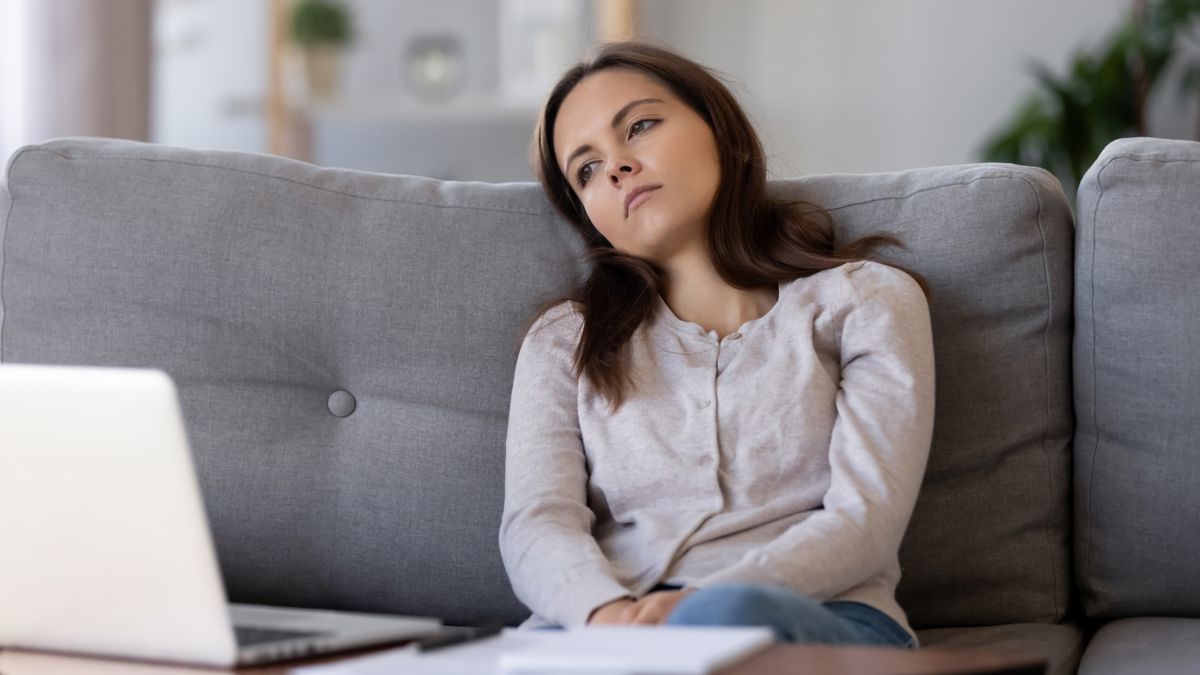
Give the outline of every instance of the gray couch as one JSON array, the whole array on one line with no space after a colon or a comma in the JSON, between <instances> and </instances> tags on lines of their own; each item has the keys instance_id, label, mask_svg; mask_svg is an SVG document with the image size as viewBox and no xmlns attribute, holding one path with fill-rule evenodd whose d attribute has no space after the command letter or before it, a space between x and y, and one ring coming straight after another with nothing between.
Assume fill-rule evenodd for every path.
<instances>
[{"instance_id":1,"label":"gray couch","mask_svg":"<svg viewBox=\"0 0 1200 675\"><path fill-rule=\"evenodd\" d=\"M74 138L23 148L7 164L7 191L0 191L0 362L149 366L167 370L178 385L228 591L236 601L433 615L461 625L496 616L514 624L528 615L512 594L498 554L506 417L520 327L536 304L582 275L581 245L532 183L483 184L330 169L265 155L191 150L105 139ZM1055 673L1200 672L1200 535L1190 528L1199 520L1200 350L1200 143L1129 138L1110 145L1078 191L1077 223L1058 181L1041 169L1001 164L963 165L864 175L821 175L771 182L774 193L817 201L832 211L841 240L877 231L896 232L909 246L883 252L930 279L938 375L936 428L925 485L900 555L904 574L898 593L925 645L1011 646L1045 652Z\"/></svg>"}]
</instances>

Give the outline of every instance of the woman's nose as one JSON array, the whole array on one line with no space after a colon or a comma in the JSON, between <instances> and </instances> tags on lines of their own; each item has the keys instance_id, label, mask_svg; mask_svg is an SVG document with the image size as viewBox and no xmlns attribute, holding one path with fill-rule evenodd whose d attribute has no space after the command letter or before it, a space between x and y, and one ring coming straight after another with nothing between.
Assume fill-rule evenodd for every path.
<instances>
[{"instance_id":1,"label":"woman's nose","mask_svg":"<svg viewBox=\"0 0 1200 675\"><path fill-rule=\"evenodd\" d=\"M639 170L639 166L634 160L627 158L611 161L608 171L612 184L619 185L624 178L634 174Z\"/></svg>"}]
</instances>

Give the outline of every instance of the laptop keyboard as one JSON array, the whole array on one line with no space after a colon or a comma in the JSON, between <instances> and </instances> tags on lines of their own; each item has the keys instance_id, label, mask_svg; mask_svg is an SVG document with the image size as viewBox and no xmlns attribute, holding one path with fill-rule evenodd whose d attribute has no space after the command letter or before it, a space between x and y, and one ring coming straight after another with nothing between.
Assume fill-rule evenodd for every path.
<instances>
[{"instance_id":1,"label":"laptop keyboard","mask_svg":"<svg viewBox=\"0 0 1200 675\"><path fill-rule=\"evenodd\" d=\"M246 626L234 626L235 637L238 645L243 647L284 640L309 637L325 634L327 633L320 632L285 630Z\"/></svg>"}]
</instances>

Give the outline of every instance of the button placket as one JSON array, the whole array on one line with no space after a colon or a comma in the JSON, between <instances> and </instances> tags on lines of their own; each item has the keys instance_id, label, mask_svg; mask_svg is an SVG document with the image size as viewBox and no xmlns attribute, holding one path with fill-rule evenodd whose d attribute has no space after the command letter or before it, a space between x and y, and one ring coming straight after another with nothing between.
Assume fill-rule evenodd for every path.
<instances>
[{"instance_id":1,"label":"button placket","mask_svg":"<svg viewBox=\"0 0 1200 675\"><path fill-rule=\"evenodd\" d=\"M711 450L706 450L706 454L698 460L698 464L703 467L711 467L715 461L714 456L717 452L716 448L719 444L719 421L715 412L709 416L711 433ZM720 346L718 345L713 361L711 379L706 385L709 392L707 396L696 403L700 409L707 409L711 407L715 397L715 383L719 368L720 354Z\"/></svg>"}]
</instances>

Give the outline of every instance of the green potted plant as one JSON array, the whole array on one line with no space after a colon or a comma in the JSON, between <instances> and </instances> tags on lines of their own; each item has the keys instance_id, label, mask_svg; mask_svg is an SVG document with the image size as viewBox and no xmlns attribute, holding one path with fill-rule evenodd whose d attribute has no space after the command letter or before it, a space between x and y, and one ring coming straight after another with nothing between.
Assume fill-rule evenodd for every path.
<instances>
[{"instance_id":1,"label":"green potted plant","mask_svg":"<svg viewBox=\"0 0 1200 675\"><path fill-rule=\"evenodd\" d=\"M1094 51L1078 50L1073 56L1066 76L1059 78L1039 63L1032 66L1040 87L1022 102L1008 122L985 142L982 160L1039 166L1057 175L1069 197L1073 197L1082 176L1110 141L1123 137L1148 135L1146 105L1152 91L1174 80L1178 97L1193 97L1200 93L1200 62L1188 58L1183 46L1186 41L1196 45L1197 20L1200 16L1200 0L1134 0L1132 10Z\"/></svg>"},{"instance_id":2,"label":"green potted plant","mask_svg":"<svg viewBox=\"0 0 1200 675\"><path fill-rule=\"evenodd\" d=\"M336 92L342 52L354 40L351 12L348 6L341 0L297 0L292 7L290 18L290 33L292 40L301 50L310 98L316 101L330 101Z\"/></svg>"}]
</instances>

